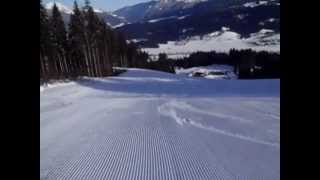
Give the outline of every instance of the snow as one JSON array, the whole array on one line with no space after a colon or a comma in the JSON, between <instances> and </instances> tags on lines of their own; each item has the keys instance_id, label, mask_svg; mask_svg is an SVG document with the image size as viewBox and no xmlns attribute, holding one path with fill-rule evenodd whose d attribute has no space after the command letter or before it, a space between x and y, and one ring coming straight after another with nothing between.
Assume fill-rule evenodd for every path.
<instances>
[{"instance_id":1,"label":"snow","mask_svg":"<svg viewBox=\"0 0 320 180\"><path fill-rule=\"evenodd\" d=\"M168 16L170 17L166 17L155 19L150 20L147 22L151 23L154 23L165 20L177 18L177 16Z\"/></svg>"},{"instance_id":2,"label":"snow","mask_svg":"<svg viewBox=\"0 0 320 180\"><path fill-rule=\"evenodd\" d=\"M57 6L59 10L67 14L72 14L73 12L73 10L65 5L61 3L57 2L55 2L56 6ZM47 9L51 9L49 10L53 9L54 3L54 2L50 2L46 4L45 7Z\"/></svg>"},{"instance_id":3,"label":"snow","mask_svg":"<svg viewBox=\"0 0 320 180\"><path fill-rule=\"evenodd\" d=\"M191 15L184 15L186 16L181 16L176 19L181 20L182 20Z\"/></svg>"},{"instance_id":4,"label":"snow","mask_svg":"<svg viewBox=\"0 0 320 180\"><path fill-rule=\"evenodd\" d=\"M113 13L109 13L111 16L125 20L125 17L119 16Z\"/></svg>"},{"instance_id":5,"label":"snow","mask_svg":"<svg viewBox=\"0 0 320 180\"><path fill-rule=\"evenodd\" d=\"M208 35L212 37L213 37L217 36L221 34L219 31L215 31L217 32L213 32Z\"/></svg>"},{"instance_id":6,"label":"snow","mask_svg":"<svg viewBox=\"0 0 320 180\"><path fill-rule=\"evenodd\" d=\"M183 30L182 28L182 33L185 33L189 31L193 31L195 29L193 28L184 28Z\"/></svg>"},{"instance_id":7,"label":"snow","mask_svg":"<svg viewBox=\"0 0 320 180\"><path fill-rule=\"evenodd\" d=\"M240 14L236 15L236 19L237 18L240 20L242 20L248 16L248 14Z\"/></svg>"},{"instance_id":8,"label":"snow","mask_svg":"<svg viewBox=\"0 0 320 180\"><path fill-rule=\"evenodd\" d=\"M266 21L271 22L273 22L277 20L275 18L271 18Z\"/></svg>"},{"instance_id":9,"label":"snow","mask_svg":"<svg viewBox=\"0 0 320 180\"><path fill-rule=\"evenodd\" d=\"M129 68L127 72L117 77L97 78L87 78L71 83L62 83L58 86L48 88L40 93L40 179L46 179L137 179L141 180L184 179L280 179L280 119L279 80L214 80L202 78L195 78L155 71Z\"/></svg>"},{"instance_id":10,"label":"snow","mask_svg":"<svg viewBox=\"0 0 320 180\"><path fill-rule=\"evenodd\" d=\"M177 75L189 76L189 78L192 74L193 73L197 72L201 73L208 74L211 72L223 72L227 75L222 76L212 75L207 75L203 78L211 79L215 79L219 80L227 78L228 79L237 79L237 77L235 73L234 74L234 70L233 66L225 65L212 65L208 66L205 66L195 67L184 69L183 68L177 69L175 70Z\"/></svg>"},{"instance_id":11,"label":"snow","mask_svg":"<svg viewBox=\"0 0 320 180\"><path fill-rule=\"evenodd\" d=\"M113 13L110 13L111 16L115 17L119 17L119 16Z\"/></svg>"},{"instance_id":12,"label":"snow","mask_svg":"<svg viewBox=\"0 0 320 180\"><path fill-rule=\"evenodd\" d=\"M148 39L140 38L138 39L132 39L128 41L130 42L134 42L135 43L148 41Z\"/></svg>"},{"instance_id":13,"label":"snow","mask_svg":"<svg viewBox=\"0 0 320 180\"><path fill-rule=\"evenodd\" d=\"M57 6L59 10L67 14L73 14L73 12L72 8L68 7L68 6L63 4L59 2L52 2L48 2L45 6L45 8L51 10L53 8L54 4L55 3L56 3ZM104 11L100 9L94 9L93 8L94 12L99 13L103 13Z\"/></svg>"},{"instance_id":14,"label":"snow","mask_svg":"<svg viewBox=\"0 0 320 180\"><path fill-rule=\"evenodd\" d=\"M127 24L123 23L119 23L121 24L118 24L114 26L111 27L113 28L118 28L123 26Z\"/></svg>"},{"instance_id":15,"label":"snow","mask_svg":"<svg viewBox=\"0 0 320 180\"><path fill-rule=\"evenodd\" d=\"M248 7L253 8L264 5L267 5L268 3L268 1L260 1L256 2L250 2L243 4L244 7Z\"/></svg>"},{"instance_id":16,"label":"snow","mask_svg":"<svg viewBox=\"0 0 320 180\"><path fill-rule=\"evenodd\" d=\"M267 19L263 21L259 22L259 25L263 26L267 23L273 23L271 22L279 21L279 19L274 18L271 18Z\"/></svg>"},{"instance_id":17,"label":"snow","mask_svg":"<svg viewBox=\"0 0 320 180\"><path fill-rule=\"evenodd\" d=\"M257 33L259 34L263 34L272 33L275 31L268 29L262 29Z\"/></svg>"},{"instance_id":18,"label":"snow","mask_svg":"<svg viewBox=\"0 0 320 180\"><path fill-rule=\"evenodd\" d=\"M241 38L239 33L234 32L230 31L230 29L226 27L222 27L221 31L212 32L202 37L198 36L191 37L184 40L176 41L169 41L165 44L159 44L159 48L144 48L143 51L145 51L152 55L157 55L160 53L167 53L170 58L186 57L193 52L201 51L208 52L214 50L218 52L228 52L231 48L240 49L252 49L258 51L262 51L262 50L274 52L280 52L280 34L276 33L272 30L266 29L262 29L256 33L252 33L249 38Z\"/></svg>"},{"instance_id":19,"label":"snow","mask_svg":"<svg viewBox=\"0 0 320 180\"><path fill-rule=\"evenodd\" d=\"M260 47L267 46L265 47L272 46L279 46L279 52L280 50L280 34L274 34L274 31L272 30L267 29L263 29L259 31L259 32L251 34L250 38L247 39L247 42L250 43L257 45Z\"/></svg>"},{"instance_id":20,"label":"snow","mask_svg":"<svg viewBox=\"0 0 320 180\"><path fill-rule=\"evenodd\" d=\"M178 2L192 3L196 3L208 1L209 0L174 0ZM163 0L169 2L171 1L169 0Z\"/></svg>"},{"instance_id":21,"label":"snow","mask_svg":"<svg viewBox=\"0 0 320 180\"><path fill-rule=\"evenodd\" d=\"M45 85L40 85L40 92L43 92L44 90L56 87L67 86L74 85L75 83L76 82L68 81L54 81L56 82L52 82L44 84Z\"/></svg>"},{"instance_id":22,"label":"snow","mask_svg":"<svg viewBox=\"0 0 320 180\"><path fill-rule=\"evenodd\" d=\"M229 31L231 29L228 27L222 27L221 30L224 31Z\"/></svg>"},{"instance_id":23,"label":"snow","mask_svg":"<svg viewBox=\"0 0 320 180\"><path fill-rule=\"evenodd\" d=\"M165 20L171 19L175 19L182 20L191 15L186 15L184 16L179 16L181 17L173 16L165 17L154 19L148 20L148 23L155 23Z\"/></svg>"},{"instance_id":24,"label":"snow","mask_svg":"<svg viewBox=\"0 0 320 180\"><path fill-rule=\"evenodd\" d=\"M103 13L105 11L98 9L94 9L94 12L99 13Z\"/></svg>"}]
</instances>

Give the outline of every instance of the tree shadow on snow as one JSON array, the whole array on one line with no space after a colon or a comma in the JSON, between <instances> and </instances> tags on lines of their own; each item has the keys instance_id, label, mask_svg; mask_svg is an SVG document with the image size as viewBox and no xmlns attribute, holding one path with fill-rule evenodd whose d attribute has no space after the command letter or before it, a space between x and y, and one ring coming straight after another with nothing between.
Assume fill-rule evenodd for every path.
<instances>
[{"instance_id":1,"label":"tree shadow on snow","mask_svg":"<svg viewBox=\"0 0 320 180\"><path fill-rule=\"evenodd\" d=\"M95 89L103 91L109 91L122 93L126 93L129 95L164 96L187 97L251 97L279 97L280 90L278 81L263 80L254 82L249 80L245 81L237 80L213 80L190 78L165 79L163 78L138 78L125 77L121 78L90 79L76 81L78 84Z\"/></svg>"}]
</instances>

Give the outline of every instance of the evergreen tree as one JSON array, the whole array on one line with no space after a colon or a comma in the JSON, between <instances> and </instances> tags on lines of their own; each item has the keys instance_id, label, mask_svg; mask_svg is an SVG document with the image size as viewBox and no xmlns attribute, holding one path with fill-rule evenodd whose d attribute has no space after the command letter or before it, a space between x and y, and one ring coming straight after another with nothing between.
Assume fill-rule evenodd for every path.
<instances>
[{"instance_id":1,"label":"evergreen tree","mask_svg":"<svg viewBox=\"0 0 320 180\"><path fill-rule=\"evenodd\" d=\"M88 11L87 10L91 8L91 7L90 3L91 5L90 0L85 0L85 1L84 5L85 3L84 10Z\"/></svg>"},{"instance_id":2,"label":"evergreen tree","mask_svg":"<svg viewBox=\"0 0 320 180\"><path fill-rule=\"evenodd\" d=\"M99 33L100 38L98 39L99 45L98 43L100 54L100 64L103 77L104 76L111 75L113 70L112 70L111 51L112 42L110 42L110 40L111 32L106 23L102 20L100 20L99 23Z\"/></svg>"},{"instance_id":3,"label":"evergreen tree","mask_svg":"<svg viewBox=\"0 0 320 180\"><path fill-rule=\"evenodd\" d=\"M86 15L87 25L86 27L88 35L89 45L88 43L89 49L89 53L91 60L91 68L93 72L93 76L101 76L101 73L98 68L97 46L98 42L99 34L99 28L98 23L99 25L99 20L97 16L94 12L92 7L90 6L88 7L87 8Z\"/></svg>"},{"instance_id":4,"label":"evergreen tree","mask_svg":"<svg viewBox=\"0 0 320 180\"><path fill-rule=\"evenodd\" d=\"M49 67L50 67L50 52L52 47L51 46L51 37L49 25L48 16L45 8L43 7L42 2L41 0L40 1L40 77L43 81L47 81L50 77L52 74L52 72Z\"/></svg>"},{"instance_id":5,"label":"evergreen tree","mask_svg":"<svg viewBox=\"0 0 320 180\"><path fill-rule=\"evenodd\" d=\"M120 66L123 67L128 67L128 63L127 58L128 48L126 40L124 36L124 35L119 33L118 36L118 43L119 47L118 45L119 50Z\"/></svg>"},{"instance_id":6,"label":"evergreen tree","mask_svg":"<svg viewBox=\"0 0 320 180\"><path fill-rule=\"evenodd\" d=\"M98 17L91 6L89 1L86 1L83 10L85 22L85 35L86 53L91 76L100 76L109 75L112 73L110 53L110 48L111 44L107 42L110 40L109 31L104 21Z\"/></svg>"},{"instance_id":7,"label":"evergreen tree","mask_svg":"<svg viewBox=\"0 0 320 180\"><path fill-rule=\"evenodd\" d=\"M137 48L134 43L130 43L126 46L128 46L127 49L128 65L128 67L137 67L137 55L138 51L137 53Z\"/></svg>"},{"instance_id":8,"label":"evergreen tree","mask_svg":"<svg viewBox=\"0 0 320 180\"><path fill-rule=\"evenodd\" d=\"M158 60L161 61L166 61L167 59L167 54L163 53L159 53L159 55L157 56L159 56Z\"/></svg>"},{"instance_id":9,"label":"evergreen tree","mask_svg":"<svg viewBox=\"0 0 320 180\"><path fill-rule=\"evenodd\" d=\"M75 0L74 5L73 14L70 15L70 22L67 30L59 10L54 3L51 16L49 19L45 9L40 2L40 80L47 80L61 78L75 78L79 76L107 76L113 74L112 66L115 65L125 67L148 67L148 54L140 52L135 44L132 43L128 44L125 38L122 34L112 30L103 20L99 18L90 5L90 1L86 0L85 5L81 11Z\"/></svg>"},{"instance_id":10,"label":"evergreen tree","mask_svg":"<svg viewBox=\"0 0 320 180\"><path fill-rule=\"evenodd\" d=\"M68 77L69 73L69 69L67 65L68 63L67 57L67 53L66 51L68 43L67 42L67 34L64 22L62 18L62 16L59 10L56 5L55 3L52 10L52 15L50 19L49 18L50 27L52 34L52 36L53 50L55 54L54 59L57 71L59 77L62 78Z\"/></svg>"},{"instance_id":11,"label":"evergreen tree","mask_svg":"<svg viewBox=\"0 0 320 180\"><path fill-rule=\"evenodd\" d=\"M84 21L83 16L80 10L76 1L74 1L74 5L73 12L70 17L69 30L68 37L70 49L69 53L71 61L74 67L73 76L80 75L89 75L89 72L88 67L86 63L85 55L84 50L85 52L85 47L84 43L85 43Z\"/></svg>"}]
</instances>

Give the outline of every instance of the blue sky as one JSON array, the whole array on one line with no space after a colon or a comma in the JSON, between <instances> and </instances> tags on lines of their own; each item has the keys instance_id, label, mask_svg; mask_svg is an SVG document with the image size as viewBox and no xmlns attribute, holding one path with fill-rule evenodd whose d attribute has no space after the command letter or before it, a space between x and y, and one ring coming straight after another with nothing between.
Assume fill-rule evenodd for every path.
<instances>
[{"instance_id":1,"label":"blue sky","mask_svg":"<svg viewBox=\"0 0 320 180\"><path fill-rule=\"evenodd\" d=\"M137 3L150 1L152 0L91 0L91 3L93 7L104 10L111 11L121 8L125 6L137 4ZM74 0L56 0L56 2L60 2L70 7L72 7ZM51 2L54 0L43 0L43 4L45 4L49 2ZM76 1L80 4L84 2L84 0L78 0Z\"/></svg>"}]
</instances>

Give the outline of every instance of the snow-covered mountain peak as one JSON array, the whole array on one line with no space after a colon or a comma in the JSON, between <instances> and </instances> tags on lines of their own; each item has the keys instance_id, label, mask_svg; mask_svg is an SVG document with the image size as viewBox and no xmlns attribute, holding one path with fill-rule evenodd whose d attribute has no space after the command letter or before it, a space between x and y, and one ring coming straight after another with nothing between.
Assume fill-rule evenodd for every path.
<instances>
[{"instance_id":1,"label":"snow-covered mountain peak","mask_svg":"<svg viewBox=\"0 0 320 180\"><path fill-rule=\"evenodd\" d=\"M72 14L73 12L72 8L69 7L61 3L57 2L56 3L55 1L56 5L61 12L68 14ZM45 7L46 9L51 10L53 9L54 3L55 2L50 2L46 4ZM95 9L94 7L94 12L99 13L103 13L104 11L100 9Z\"/></svg>"},{"instance_id":2,"label":"snow-covered mountain peak","mask_svg":"<svg viewBox=\"0 0 320 180\"><path fill-rule=\"evenodd\" d=\"M169 3L178 2L193 3L201 2L208 1L206 0L160 0L160 3Z\"/></svg>"},{"instance_id":3,"label":"snow-covered mountain peak","mask_svg":"<svg viewBox=\"0 0 320 180\"><path fill-rule=\"evenodd\" d=\"M72 9L61 3L57 2L55 2L56 6L57 6L59 10L67 14L71 14L73 13ZM49 10L53 9L54 3L54 2L50 2L46 4L45 7L45 8Z\"/></svg>"},{"instance_id":4,"label":"snow-covered mountain peak","mask_svg":"<svg viewBox=\"0 0 320 180\"><path fill-rule=\"evenodd\" d=\"M154 10L157 11L164 12L170 10L172 10L172 8L176 8L179 7L181 9L189 8L196 4L207 1L209 0L159 0L157 4L154 6Z\"/></svg>"},{"instance_id":5,"label":"snow-covered mountain peak","mask_svg":"<svg viewBox=\"0 0 320 180\"><path fill-rule=\"evenodd\" d=\"M94 9L94 12L99 13L103 13L104 11L100 9Z\"/></svg>"}]
</instances>

